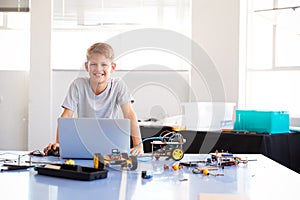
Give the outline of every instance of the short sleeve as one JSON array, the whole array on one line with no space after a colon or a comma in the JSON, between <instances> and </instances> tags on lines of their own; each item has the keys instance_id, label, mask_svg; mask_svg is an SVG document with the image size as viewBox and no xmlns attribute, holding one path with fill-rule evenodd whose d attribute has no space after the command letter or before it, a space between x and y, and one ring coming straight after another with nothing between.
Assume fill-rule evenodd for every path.
<instances>
[{"instance_id":1,"label":"short sleeve","mask_svg":"<svg viewBox=\"0 0 300 200\"><path fill-rule=\"evenodd\" d=\"M131 96L128 88L124 81L120 79L119 82L118 87L118 91L119 95L117 96L117 100L120 106L121 105L122 105L126 103L131 102Z\"/></svg>"},{"instance_id":2,"label":"short sleeve","mask_svg":"<svg viewBox=\"0 0 300 200\"><path fill-rule=\"evenodd\" d=\"M75 81L73 81L70 86L66 96L62 105L63 108L66 108L71 110L75 112L76 111L79 100L79 95L78 88Z\"/></svg>"}]
</instances>

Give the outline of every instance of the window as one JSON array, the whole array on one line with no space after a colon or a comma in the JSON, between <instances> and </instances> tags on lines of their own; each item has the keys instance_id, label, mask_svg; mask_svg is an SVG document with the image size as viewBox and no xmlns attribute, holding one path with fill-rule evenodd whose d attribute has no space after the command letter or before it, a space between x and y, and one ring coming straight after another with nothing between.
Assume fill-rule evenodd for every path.
<instances>
[{"instance_id":1,"label":"window","mask_svg":"<svg viewBox=\"0 0 300 200\"><path fill-rule=\"evenodd\" d=\"M96 42L104 42L111 38L127 31L145 28L161 28L176 31L189 37L191 34L191 0L108 0L88 0L84 1L76 0L54 0L54 10L52 48L52 68L64 70L77 70L83 67L86 49L92 44ZM175 62L172 56L165 56L166 52L157 51L143 51L133 52L126 56L133 57L140 63L144 60L150 57L158 59L162 57L168 59L171 63ZM126 63L131 59L125 58L118 58L121 64L117 69L132 69L131 63ZM171 66L180 69L185 65L179 62Z\"/></svg>"},{"instance_id":2,"label":"window","mask_svg":"<svg viewBox=\"0 0 300 200\"><path fill-rule=\"evenodd\" d=\"M300 0L296 1L292 1L288 3L284 1L280 1L278 6L282 10L277 10L276 15L276 42L275 40L276 47L275 54L275 58L276 67L299 67L300 65L299 53L300 51Z\"/></svg>"},{"instance_id":3,"label":"window","mask_svg":"<svg viewBox=\"0 0 300 200\"><path fill-rule=\"evenodd\" d=\"M300 0L267 0L263 1L255 0L251 0L249 4L250 13L249 20L250 39L251 43L249 41L249 54L250 62L248 66L251 69L269 69L281 67L300 67L300 60L298 54L300 50Z\"/></svg>"},{"instance_id":4,"label":"window","mask_svg":"<svg viewBox=\"0 0 300 200\"><path fill-rule=\"evenodd\" d=\"M284 110L289 111L291 117L300 117L300 95L298 91L298 78L300 75L300 61L299 57L300 47L300 0L248 0L248 33L247 50L248 48L247 59L246 88L246 107L251 109L272 110Z\"/></svg>"},{"instance_id":5,"label":"window","mask_svg":"<svg viewBox=\"0 0 300 200\"><path fill-rule=\"evenodd\" d=\"M273 32L273 28L272 23L254 13L254 10L259 9L265 9L273 5L272 4L273 0L260 1L254 0L255 1L250 0L249 2L248 33L248 44L247 42L248 50L248 68L255 69L268 69L272 68L272 64Z\"/></svg>"},{"instance_id":6,"label":"window","mask_svg":"<svg viewBox=\"0 0 300 200\"><path fill-rule=\"evenodd\" d=\"M30 12L0 12L0 52L1 56L0 65L0 70L17 70L28 71L30 64Z\"/></svg>"}]
</instances>

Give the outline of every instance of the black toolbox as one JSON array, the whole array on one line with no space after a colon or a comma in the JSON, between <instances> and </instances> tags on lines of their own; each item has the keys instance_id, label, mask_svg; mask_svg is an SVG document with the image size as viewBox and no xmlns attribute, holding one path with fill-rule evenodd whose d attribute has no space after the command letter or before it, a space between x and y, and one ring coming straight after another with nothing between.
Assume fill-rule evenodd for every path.
<instances>
[{"instance_id":1,"label":"black toolbox","mask_svg":"<svg viewBox=\"0 0 300 200\"><path fill-rule=\"evenodd\" d=\"M35 167L35 169L40 175L44 175L58 177L71 179L88 181L107 178L108 170L92 168L90 167L86 167L78 165L58 164L49 164L51 165L47 165L40 167Z\"/></svg>"}]
</instances>

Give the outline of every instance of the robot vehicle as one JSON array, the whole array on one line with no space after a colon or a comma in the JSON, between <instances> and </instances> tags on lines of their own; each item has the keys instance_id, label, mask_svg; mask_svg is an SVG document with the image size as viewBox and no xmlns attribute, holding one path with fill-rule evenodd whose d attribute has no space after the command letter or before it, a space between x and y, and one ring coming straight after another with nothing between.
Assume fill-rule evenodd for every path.
<instances>
[{"instance_id":1,"label":"robot vehicle","mask_svg":"<svg viewBox=\"0 0 300 200\"><path fill-rule=\"evenodd\" d=\"M128 154L126 153L119 153L121 152L117 149L112 149L112 153L104 156L99 153L94 154L94 167L98 169L102 169L107 166L115 165L119 165L123 168L121 169L136 170L138 166L137 156L128 156Z\"/></svg>"},{"instance_id":2,"label":"robot vehicle","mask_svg":"<svg viewBox=\"0 0 300 200\"><path fill-rule=\"evenodd\" d=\"M162 136L162 141L153 141L151 142L152 148L152 154L157 160L161 157L167 157L166 160L170 159L171 158L176 161L177 161L181 160L184 156L183 148L182 147L183 145L186 141L182 136L180 133L174 132L168 132L168 133ZM160 148L156 150L154 150L154 146L156 145L160 145Z\"/></svg>"}]
</instances>

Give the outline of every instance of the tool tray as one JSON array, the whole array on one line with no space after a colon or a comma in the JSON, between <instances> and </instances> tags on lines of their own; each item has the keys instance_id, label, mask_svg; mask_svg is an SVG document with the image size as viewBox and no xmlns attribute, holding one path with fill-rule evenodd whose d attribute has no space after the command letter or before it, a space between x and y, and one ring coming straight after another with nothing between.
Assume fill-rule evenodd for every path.
<instances>
[{"instance_id":1,"label":"tool tray","mask_svg":"<svg viewBox=\"0 0 300 200\"><path fill-rule=\"evenodd\" d=\"M108 170L106 170L102 169L102 170L94 168L89 167L85 167L78 165L57 164L52 164L50 165L46 165L42 167L36 167L35 169L40 175L44 175L58 177L71 179L88 181L107 178L107 176Z\"/></svg>"}]
</instances>

